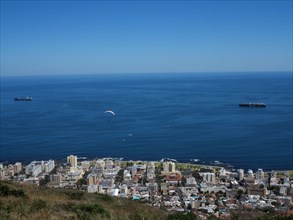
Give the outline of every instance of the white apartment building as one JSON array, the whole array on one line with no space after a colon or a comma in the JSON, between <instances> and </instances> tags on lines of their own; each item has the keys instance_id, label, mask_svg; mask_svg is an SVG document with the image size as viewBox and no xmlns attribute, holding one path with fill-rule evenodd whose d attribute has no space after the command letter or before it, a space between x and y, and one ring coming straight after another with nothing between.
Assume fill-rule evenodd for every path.
<instances>
[{"instance_id":1,"label":"white apartment building","mask_svg":"<svg viewBox=\"0 0 293 220\"><path fill-rule=\"evenodd\" d=\"M188 177L186 180L186 185L196 185L197 183L194 177L190 176L192 177Z\"/></svg>"},{"instance_id":2,"label":"white apartment building","mask_svg":"<svg viewBox=\"0 0 293 220\"><path fill-rule=\"evenodd\" d=\"M104 169L105 167L105 161L101 159L98 159L96 162L96 168L100 169Z\"/></svg>"},{"instance_id":3,"label":"white apartment building","mask_svg":"<svg viewBox=\"0 0 293 220\"><path fill-rule=\"evenodd\" d=\"M55 165L55 164L54 160L48 160L50 161L45 161L44 164L44 172L48 173L52 171L54 169Z\"/></svg>"},{"instance_id":4,"label":"white apartment building","mask_svg":"<svg viewBox=\"0 0 293 220\"><path fill-rule=\"evenodd\" d=\"M244 178L244 170L242 169L238 169L238 176L239 180L243 180Z\"/></svg>"},{"instance_id":5,"label":"white apartment building","mask_svg":"<svg viewBox=\"0 0 293 220\"><path fill-rule=\"evenodd\" d=\"M259 183L263 181L264 179L264 171L262 169L258 169L258 171L256 173L256 181L260 182Z\"/></svg>"},{"instance_id":6,"label":"white apartment building","mask_svg":"<svg viewBox=\"0 0 293 220\"><path fill-rule=\"evenodd\" d=\"M71 155L67 157L67 162L72 166L70 167L77 168L77 156Z\"/></svg>"},{"instance_id":7,"label":"white apartment building","mask_svg":"<svg viewBox=\"0 0 293 220\"><path fill-rule=\"evenodd\" d=\"M54 160L50 160L48 161L33 161L28 165L25 168L25 172L27 175L31 175L35 177L36 177L43 172L49 173L50 172L54 169L55 165Z\"/></svg>"},{"instance_id":8,"label":"white apartment building","mask_svg":"<svg viewBox=\"0 0 293 220\"><path fill-rule=\"evenodd\" d=\"M174 162L164 162L163 165L163 172L166 173L171 173L176 171L176 166Z\"/></svg>"},{"instance_id":9,"label":"white apartment building","mask_svg":"<svg viewBox=\"0 0 293 220\"><path fill-rule=\"evenodd\" d=\"M61 183L62 181L62 175L60 174L54 174L50 175L50 182L54 182Z\"/></svg>"},{"instance_id":10,"label":"white apartment building","mask_svg":"<svg viewBox=\"0 0 293 220\"><path fill-rule=\"evenodd\" d=\"M14 173L18 173L22 170L22 166L21 162L16 162L14 165Z\"/></svg>"},{"instance_id":11,"label":"white apartment building","mask_svg":"<svg viewBox=\"0 0 293 220\"><path fill-rule=\"evenodd\" d=\"M213 173L205 172L207 173L202 173L201 176L203 177L203 181L207 182L205 183L210 183L215 184L216 183L215 174Z\"/></svg>"},{"instance_id":12,"label":"white apartment building","mask_svg":"<svg viewBox=\"0 0 293 220\"><path fill-rule=\"evenodd\" d=\"M112 160L108 160L108 158L105 162L105 168L108 169L112 169L114 164Z\"/></svg>"},{"instance_id":13,"label":"white apartment building","mask_svg":"<svg viewBox=\"0 0 293 220\"><path fill-rule=\"evenodd\" d=\"M81 164L81 166L84 171L88 171L90 166L90 162L88 161L82 161Z\"/></svg>"},{"instance_id":14,"label":"white apartment building","mask_svg":"<svg viewBox=\"0 0 293 220\"><path fill-rule=\"evenodd\" d=\"M248 177L250 178L254 178L254 174L252 170L250 168L247 173L248 173Z\"/></svg>"}]
</instances>

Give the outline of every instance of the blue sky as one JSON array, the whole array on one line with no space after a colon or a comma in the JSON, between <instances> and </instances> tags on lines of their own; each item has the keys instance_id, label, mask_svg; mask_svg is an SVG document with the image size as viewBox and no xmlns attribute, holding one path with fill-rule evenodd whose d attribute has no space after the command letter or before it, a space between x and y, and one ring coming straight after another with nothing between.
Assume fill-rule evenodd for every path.
<instances>
[{"instance_id":1,"label":"blue sky","mask_svg":"<svg viewBox=\"0 0 293 220\"><path fill-rule=\"evenodd\" d=\"M181 72L268 71L292 71L292 1L280 1L1 1L1 75L34 75L67 74L116 73Z\"/></svg>"}]
</instances>

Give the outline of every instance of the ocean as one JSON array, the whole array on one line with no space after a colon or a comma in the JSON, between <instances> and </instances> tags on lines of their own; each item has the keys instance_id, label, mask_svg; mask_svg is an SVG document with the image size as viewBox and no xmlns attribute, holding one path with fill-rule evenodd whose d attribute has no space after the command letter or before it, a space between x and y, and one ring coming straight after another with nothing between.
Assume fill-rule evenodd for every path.
<instances>
[{"instance_id":1,"label":"ocean","mask_svg":"<svg viewBox=\"0 0 293 220\"><path fill-rule=\"evenodd\" d=\"M201 162L218 161L230 164L236 168L253 169L263 168L265 170L293 169L292 128L292 72L260 72L256 73L210 73L134 74L41 76L1 77L1 134L0 161L14 162L19 161L26 163L35 160L62 159L71 154L89 158L104 157L121 157L127 160L159 160L163 158L172 158L184 163L197 158ZM238 107L241 102L262 102L267 104L267 108L254 108ZM14 97L24 97L29 96L33 98L32 102L14 101ZM115 114L107 113L106 110L112 110Z\"/></svg>"}]
</instances>

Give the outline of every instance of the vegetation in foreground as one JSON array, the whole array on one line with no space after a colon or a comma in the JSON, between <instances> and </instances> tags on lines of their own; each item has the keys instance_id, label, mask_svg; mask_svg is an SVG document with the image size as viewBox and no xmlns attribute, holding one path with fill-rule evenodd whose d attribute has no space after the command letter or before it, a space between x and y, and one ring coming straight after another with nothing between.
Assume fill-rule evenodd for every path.
<instances>
[{"instance_id":1,"label":"vegetation in foreground","mask_svg":"<svg viewBox=\"0 0 293 220\"><path fill-rule=\"evenodd\" d=\"M73 190L50 189L31 185L25 185L9 182L0 182L0 219L31 219L80 219L84 220L99 219L128 220L166 220L194 220L199 219L192 213L168 213L160 209L151 207L145 204L127 199L112 197L100 194L89 194L81 191ZM283 217L263 216L256 219L263 220L273 219L276 220L293 220L292 216ZM232 219L243 219L241 216L233 216ZM214 220L218 218L210 218Z\"/></svg>"},{"instance_id":2,"label":"vegetation in foreground","mask_svg":"<svg viewBox=\"0 0 293 220\"><path fill-rule=\"evenodd\" d=\"M167 219L167 213L162 210L149 207L148 205L121 198L114 198L106 195L98 194L90 194L75 190L65 190L44 188L31 185L23 185L10 182L0 182L0 219L86 219L126 219Z\"/></svg>"}]
</instances>

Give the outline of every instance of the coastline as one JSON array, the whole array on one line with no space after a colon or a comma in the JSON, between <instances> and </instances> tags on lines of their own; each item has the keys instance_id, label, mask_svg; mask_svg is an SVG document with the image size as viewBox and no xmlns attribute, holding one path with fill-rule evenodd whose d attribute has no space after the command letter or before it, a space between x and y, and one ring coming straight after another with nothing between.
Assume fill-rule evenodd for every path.
<instances>
[{"instance_id":1,"label":"coastline","mask_svg":"<svg viewBox=\"0 0 293 220\"><path fill-rule=\"evenodd\" d=\"M124 160L124 158L114 157L100 157L102 158L95 157L91 158L85 157L78 157L79 163L83 162L81 161L86 161L93 162L100 159L106 160L107 159L115 161L119 161L119 163L124 165L128 163L140 164L144 163L148 163L152 162L156 164L160 164L164 162L171 161L175 161L178 167L186 169L187 168L195 169L206 168L210 168L216 170L214 171L218 171L222 168L233 171L235 171L239 169L244 169L241 167L234 167L228 164L222 164L221 161L219 165L215 165L211 163L201 163L183 162L168 158L163 158L160 160L134 160L130 159L128 160ZM273 171L280 173L291 172L293 173L293 169L292 168L284 169L262 169L262 167L258 167L261 169L266 173L270 173ZM31 161L30 162L26 162L20 161L14 160L16 161L0 161L0 164L7 165L13 163L17 163L19 162L25 165L29 164ZM53 160L58 164L66 163L66 159L62 158L56 159L51 158L46 160ZM47 161L45 160L33 160L36 161Z\"/></svg>"}]
</instances>

